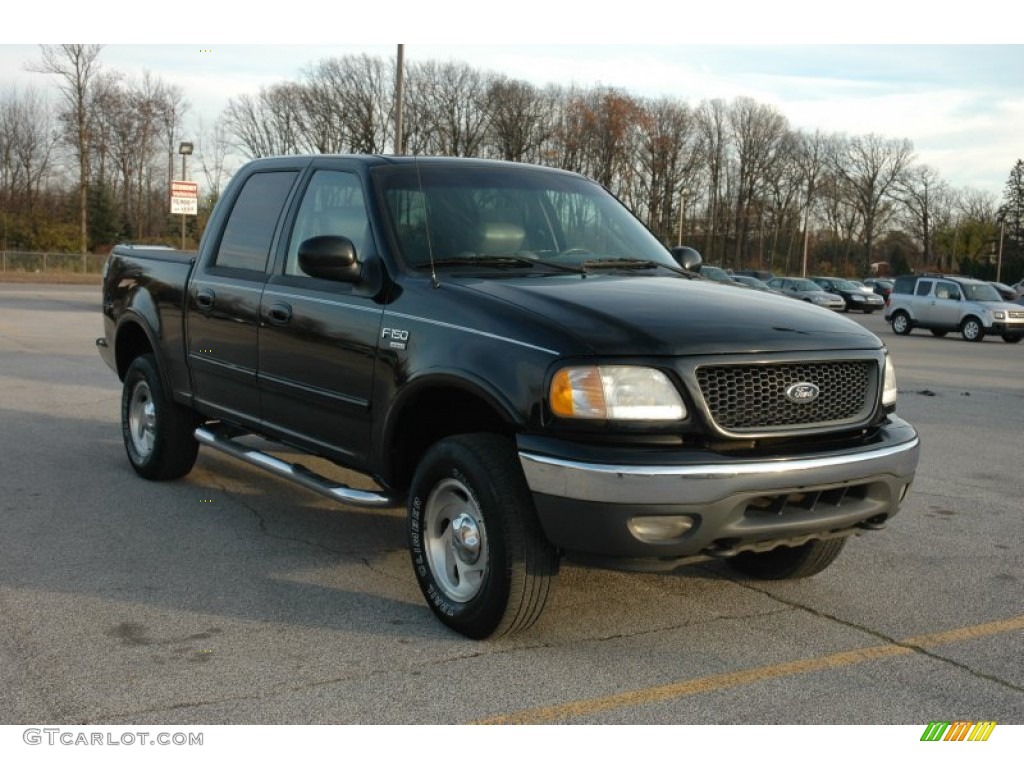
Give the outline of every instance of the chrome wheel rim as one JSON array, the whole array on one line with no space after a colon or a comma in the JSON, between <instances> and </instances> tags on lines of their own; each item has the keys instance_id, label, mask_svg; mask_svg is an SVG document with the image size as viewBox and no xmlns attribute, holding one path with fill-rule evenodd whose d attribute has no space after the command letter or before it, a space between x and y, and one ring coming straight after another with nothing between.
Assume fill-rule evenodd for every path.
<instances>
[{"instance_id":1,"label":"chrome wheel rim","mask_svg":"<svg viewBox=\"0 0 1024 768\"><path fill-rule=\"evenodd\" d=\"M145 381L140 381L134 386L129 404L128 412L129 432L134 450L142 457L147 457L152 453L156 434L156 411L150 388Z\"/></svg>"},{"instance_id":2,"label":"chrome wheel rim","mask_svg":"<svg viewBox=\"0 0 1024 768\"><path fill-rule=\"evenodd\" d=\"M432 491L426 503L424 519L424 537L425 551L429 567L439 587L449 599L461 603L469 602L480 592L485 578L488 560L488 544L482 514L476 501L465 485L457 479L449 478L438 484Z\"/></svg>"},{"instance_id":3,"label":"chrome wheel rim","mask_svg":"<svg viewBox=\"0 0 1024 768\"><path fill-rule=\"evenodd\" d=\"M894 329L897 333L901 333L905 330L906 326L906 319L903 315L899 315L893 320Z\"/></svg>"},{"instance_id":4,"label":"chrome wheel rim","mask_svg":"<svg viewBox=\"0 0 1024 768\"><path fill-rule=\"evenodd\" d=\"M963 334L969 340L974 340L978 336L979 326L976 322L970 321L964 325Z\"/></svg>"}]
</instances>

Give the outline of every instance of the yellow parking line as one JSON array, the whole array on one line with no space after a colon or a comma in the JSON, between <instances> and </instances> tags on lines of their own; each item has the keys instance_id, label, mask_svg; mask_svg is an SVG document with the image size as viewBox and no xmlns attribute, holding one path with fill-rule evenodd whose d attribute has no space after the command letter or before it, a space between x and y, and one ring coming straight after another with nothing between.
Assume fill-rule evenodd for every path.
<instances>
[{"instance_id":1,"label":"yellow parking line","mask_svg":"<svg viewBox=\"0 0 1024 768\"><path fill-rule=\"evenodd\" d=\"M864 648L818 657L700 678L595 698L530 709L477 721L477 724L534 724L563 721L614 709L637 706L779 678L840 667L913 653L916 649L931 647L1024 629L1024 614L1013 618L942 632L917 636L891 644Z\"/></svg>"}]
</instances>

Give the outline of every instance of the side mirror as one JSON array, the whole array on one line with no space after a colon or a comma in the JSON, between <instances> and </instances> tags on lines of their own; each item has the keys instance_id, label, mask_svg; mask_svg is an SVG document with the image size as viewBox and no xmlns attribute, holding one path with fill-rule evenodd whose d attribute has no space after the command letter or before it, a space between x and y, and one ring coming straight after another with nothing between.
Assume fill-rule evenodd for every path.
<instances>
[{"instance_id":1,"label":"side mirror","mask_svg":"<svg viewBox=\"0 0 1024 768\"><path fill-rule=\"evenodd\" d=\"M361 276L361 266L357 260L354 244L347 237L332 235L324 235L307 239L299 245L298 259L301 269L310 276L328 280L353 283L358 282Z\"/></svg>"},{"instance_id":2,"label":"side mirror","mask_svg":"<svg viewBox=\"0 0 1024 768\"><path fill-rule=\"evenodd\" d=\"M702 262L702 258L698 251L690 247L678 245L669 250L675 260L685 269L692 271L696 269Z\"/></svg>"}]
</instances>

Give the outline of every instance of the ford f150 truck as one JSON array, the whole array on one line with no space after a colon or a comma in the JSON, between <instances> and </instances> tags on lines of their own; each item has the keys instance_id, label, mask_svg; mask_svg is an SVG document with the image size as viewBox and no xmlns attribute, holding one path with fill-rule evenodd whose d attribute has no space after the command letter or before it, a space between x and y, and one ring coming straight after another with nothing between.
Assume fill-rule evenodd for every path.
<instances>
[{"instance_id":1,"label":"ford f150 truck","mask_svg":"<svg viewBox=\"0 0 1024 768\"><path fill-rule=\"evenodd\" d=\"M713 284L690 271L700 259L690 248L670 252L604 188L582 176L549 168L481 160L366 156L319 156L257 159L237 172L214 210L196 254L119 245L104 267L102 356L123 382L122 431L129 462L144 479L172 479L189 473L201 443L347 504L380 508L405 503L412 568L428 604L440 620L465 636L480 638L526 629L541 615L563 557L603 567L664 572L710 558L725 558L746 576L774 579L810 576L831 564L851 534L882 527L898 510L916 470L920 442L913 428L894 414L897 391L892 363L878 338L853 322L809 304ZM245 442L251 434L328 460L368 478L362 488L347 487Z\"/></svg>"}]
</instances>

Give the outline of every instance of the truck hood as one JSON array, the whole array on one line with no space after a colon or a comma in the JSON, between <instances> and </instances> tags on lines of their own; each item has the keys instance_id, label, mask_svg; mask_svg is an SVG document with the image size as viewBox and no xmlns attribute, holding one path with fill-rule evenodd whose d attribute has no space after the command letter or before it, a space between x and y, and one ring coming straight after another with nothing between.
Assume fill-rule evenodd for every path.
<instances>
[{"instance_id":1,"label":"truck hood","mask_svg":"<svg viewBox=\"0 0 1024 768\"><path fill-rule=\"evenodd\" d=\"M667 356L856 349L879 349L882 341L860 325L826 309L786 297L685 278L605 274L591 274L584 277L572 275L459 281L463 287L517 306L560 327L597 355L644 355Z\"/></svg>"}]
</instances>

